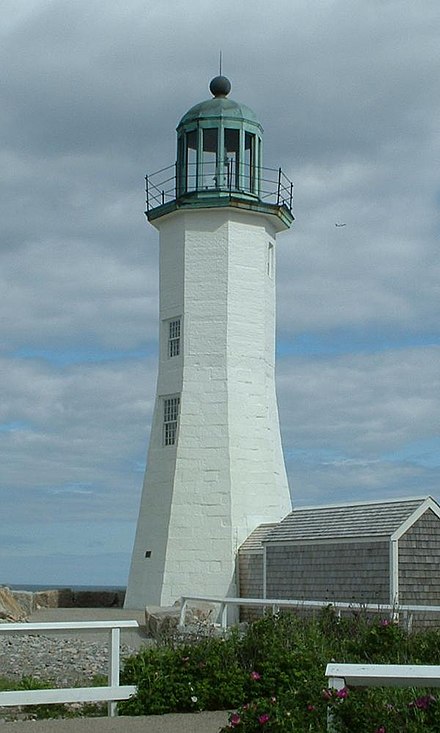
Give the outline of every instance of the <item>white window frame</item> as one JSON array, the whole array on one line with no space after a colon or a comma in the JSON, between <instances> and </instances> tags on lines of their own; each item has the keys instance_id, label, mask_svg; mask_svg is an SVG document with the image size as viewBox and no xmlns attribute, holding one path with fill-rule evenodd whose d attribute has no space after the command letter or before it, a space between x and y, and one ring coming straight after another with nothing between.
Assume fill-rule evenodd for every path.
<instances>
[{"instance_id":1,"label":"white window frame","mask_svg":"<svg viewBox=\"0 0 440 733\"><path fill-rule=\"evenodd\" d=\"M180 395L172 395L170 396L166 396L162 398L163 408L163 443L164 447L175 445L177 441L178 420L180 411Z\"/></svg>"},{"instance_id":2,"label":"white window frame","mask_svg":"<svg viewBox=\"0 0 440 733\"><path fill-rule=\"evenodd\" d=\"M182 321L180 316L166 321L167 333L167 354L168 358L173 358L181 355L181 343Z\"/></svg>"}]
</instances>

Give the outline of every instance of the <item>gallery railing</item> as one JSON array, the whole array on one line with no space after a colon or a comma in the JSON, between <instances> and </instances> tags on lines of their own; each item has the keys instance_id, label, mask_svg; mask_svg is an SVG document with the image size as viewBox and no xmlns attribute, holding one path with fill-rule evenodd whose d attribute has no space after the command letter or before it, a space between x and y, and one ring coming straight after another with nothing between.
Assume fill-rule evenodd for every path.
<instances>
[{"instance_id":1,"label":"gallery railing","mask_svg":"<svg viewBox=\"0 0 440 733\"><path fill-rule=\"evenodd\" d=\"M293 204L293 184L280 168L275 169L264 167L252 168L248 165L243 164L236 166L233 161L229 161L222 167L213 162L188 164L184 172L178 170L176 164L165 167L151 174L145 176L146 190L146 212L171 202L189 194L197 193L201 194L218 192L223 195L250 197L262 202L286 207L291 213Z\"/></svg>"}]
</instances>

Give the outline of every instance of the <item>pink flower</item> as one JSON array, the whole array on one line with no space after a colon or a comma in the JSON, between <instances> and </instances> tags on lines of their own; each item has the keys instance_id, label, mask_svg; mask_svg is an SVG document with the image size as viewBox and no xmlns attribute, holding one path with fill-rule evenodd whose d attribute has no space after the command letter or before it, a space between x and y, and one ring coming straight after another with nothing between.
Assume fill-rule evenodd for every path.
<instances>
[{"instance_id":1,"label":"pink flower","mask_svg":"<svg viewBox=\"0 0 440 733\"><path fill-rule=\"evenodd\" d=\"M259 680L261 679L261 675L256 671L252 671L250 675L251 679L254 680Z\"/></svg>"},{"instance_id":2,"label":"pink flower","mask_svg":"<svg viewBox=\"0 0 440 733\"><path fill-rule=\"evenodd\" d=\"M231 715L230 722L231 726L234 727L240 724L241 720L240 716L238 713L234 713Z\"/></svg>"},{"instance_id":3,"label":"pink flower","mask_svg":"<svg viewBox=\"0 0 440 733\"><path fill-rule=\"evenodd\" d=\"M268 722L269 718L270 718L269 714L265 713L261 715L260 715L258 719L260 725L263 725Z\"/></svg>"},{"instance_id":4,"label":"pink flower","mask_svg":"<svg viewBox=\"0 0 440 733\"><path fill-rule=\"evenodd\" d=\"M386 733L386 730L384 726L380 726L380 727L376 729L374 733Z\"/></svg>"},{"instance_id":5,"label":"pink flower","mask_svg":"<svg viewBox=\"0 0 440 733\"><path fill-rule=\"evenodd\" d=\"M310 704L307 705L307 710L310 712L316 711L314 710L316 709L314 705Z\"/></svg>"},{"instance_id":6,"label":"pink flower","mask_svg":"<svg viewBox=\"0 0 440 733\"><path fill-rule=\"evenodd\" d=\"M348 689L345 687L336 692L336 697L339 699L344 699L348 697Z\"/></svg>"}]
</instances>

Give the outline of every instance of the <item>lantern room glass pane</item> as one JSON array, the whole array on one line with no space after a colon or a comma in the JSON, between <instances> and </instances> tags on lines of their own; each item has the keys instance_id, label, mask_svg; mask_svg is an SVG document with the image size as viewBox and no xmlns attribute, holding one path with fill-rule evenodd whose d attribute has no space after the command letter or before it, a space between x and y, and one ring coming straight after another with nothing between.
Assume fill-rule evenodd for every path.
<instances>
[{"instance_id":1,"label":"lantern room glass pane","mask_svg":"<svg viewBox=\"0 0 440 733\"><path fill-rule=\"evenodd\" d=\"M239 130L235 129L225 129L224 134L224 140L226 184L228 188L232 188L239 189Z\"/></svg>"},{"instance_id":2,"label":"lantern room glass pane","mask_svg":"<svg viewBox=\"0 0 440 733\"><path fill-rule=\"evenodd\" d=\"M250 192L255 192L255 135L248 132L245 132L245 150L244 173L244 189Z\"/></svg>"},{"instance_id":3,"label":"lantern room glass pane","mask_svg":"<svg viewBox=\"0 0 440 733\"><path fill-rule=\"evenodd\" d=\"M218 131L216 128L203 129L203 134L202 155L201 168L202 188L207 189L218 188L217 156L218 146Z\"/></svg>"},{"instance_id":4,"label":"lantern room glass pane","mask_svg":"<svg viewBox=\"0 0 440 733\"><path fill-rule=\"evenodd\" d=\"M197 189L197 130L194 130L186 133L186 191L192 191Z\"/></svg>"}]
</instances>

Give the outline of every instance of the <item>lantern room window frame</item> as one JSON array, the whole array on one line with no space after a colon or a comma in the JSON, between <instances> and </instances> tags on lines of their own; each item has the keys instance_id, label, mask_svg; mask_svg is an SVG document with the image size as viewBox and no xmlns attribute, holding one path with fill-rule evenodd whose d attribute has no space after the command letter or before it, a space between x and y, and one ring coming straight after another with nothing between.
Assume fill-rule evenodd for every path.
<instances>
[{"instance_id":1,"label":"lantern room window frame","mask_svg":"<svg viewBox=\"0 0 440 733\"><path fill-rule=\"evenodd\" d=\"M245 121L224 120L220 119L201 120L179 131L177 147L177 197L198 193L226 192L258 198L260 194L260 171L262 159L262 137L258 129Z\"/></svg>"}]
</instances>

